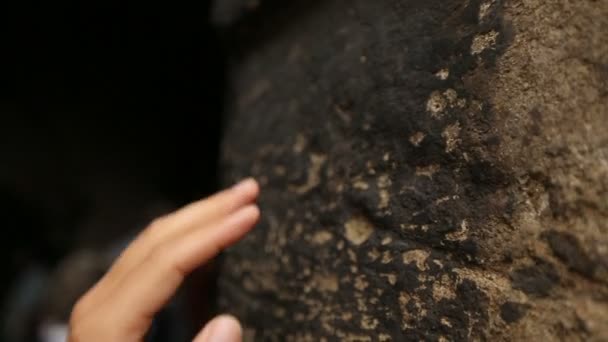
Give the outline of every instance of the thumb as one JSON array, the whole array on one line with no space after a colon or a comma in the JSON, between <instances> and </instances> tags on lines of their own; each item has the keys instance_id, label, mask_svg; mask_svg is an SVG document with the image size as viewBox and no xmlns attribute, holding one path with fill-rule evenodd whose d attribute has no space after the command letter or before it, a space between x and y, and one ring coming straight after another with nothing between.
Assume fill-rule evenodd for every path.
<instances>
[{"instance_id":1,"label":"thumb","mask_svg":"<svg viewBox=\"0 0 608 342\"><path fill-rule=\"evenodd\" d=\"M228 315L220 315L211 320L201 331L192 342L242 342L242 329L240 324L235 317Z\"/></svg>"}]
</instances>

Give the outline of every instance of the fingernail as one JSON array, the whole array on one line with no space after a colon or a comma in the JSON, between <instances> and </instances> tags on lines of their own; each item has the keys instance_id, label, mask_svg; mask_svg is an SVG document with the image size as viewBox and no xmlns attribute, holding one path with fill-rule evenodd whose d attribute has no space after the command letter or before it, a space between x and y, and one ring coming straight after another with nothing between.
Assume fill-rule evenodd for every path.
<instances>
[{"instance_id":1,"label":"fingernail","mask_svg":"<svg viewBox=\"0 0 608 342\"><path fill-rule=\"evenodd\" d=\"M248 178L246 179L241 181L236 184L232 187L233 190L237 192L252 192L257 190L258 185L256 181L252 178Z\"/></svg>"},{"instance_id":2,"label":"fingernail","mask_svg":"<svg viewBox=\"0 0 608 342\"><path fill-rule=\"evenodd\" d=\"M205 342L240 342L242 338L242 332L241 327L238 321L233 317L228 315L224 315L216 318L211 322L211 326L209 328L209 334L205 340Z\"/></svg>"}]
</instances>

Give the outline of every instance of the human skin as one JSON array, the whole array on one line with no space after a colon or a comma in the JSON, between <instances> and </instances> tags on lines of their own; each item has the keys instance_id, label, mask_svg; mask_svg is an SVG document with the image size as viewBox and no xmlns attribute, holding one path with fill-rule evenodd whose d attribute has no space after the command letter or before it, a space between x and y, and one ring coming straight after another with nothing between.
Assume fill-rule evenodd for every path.
<instances>
[{"instance_id":1,"label":"human skin","mask_svg":"<svg viewBox=\"0 0 608 342\"><path fill-rule=\"evenodd\" d=\"M203 200L191 204L175 212L155 220L128 246L98 283L82 296L75 305L70 320L70 342L91 341L142 341L150 327L155 314L168 302L188 274L211 259L224 249L238 241L251 230L259 218L260 212L254 202L259 192L259 185L252 179L247 179L230 188ZM221 315L210 321L194 339L195 342L218 341L242 341L242 331L239 323L233 316Z\"/></svg>"}]
</instances>

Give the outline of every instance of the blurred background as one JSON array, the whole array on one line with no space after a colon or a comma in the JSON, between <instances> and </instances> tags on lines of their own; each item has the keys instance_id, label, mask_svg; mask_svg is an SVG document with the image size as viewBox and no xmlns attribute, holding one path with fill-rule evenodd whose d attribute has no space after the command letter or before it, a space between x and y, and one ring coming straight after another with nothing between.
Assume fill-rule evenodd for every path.
<instances>
[{"instance_id":1,"label":"blurred background","mask_svg":"<svg viewBox=\"0 0 608 342\"><path fill-rule=\"evenodd\" d=\"M0 286L1 340L6 341L52 341L53 335L60 336L72 304L103 272L111 260L129 240L153 218L218 189L217 159L224 88L223 50L216 33L209 23L209 1L182 2L93 0L89 1L8 1L0 5L0 51L4 61L0 65L0 225L2 232L0 253L4 272ZM180 296L159 319L149 340L174 341L187 340L204 313L179 308ZM204 292L197 284L195 295ZM186 295L186 302L197 300Z\"/></svg>"}]
</instances>

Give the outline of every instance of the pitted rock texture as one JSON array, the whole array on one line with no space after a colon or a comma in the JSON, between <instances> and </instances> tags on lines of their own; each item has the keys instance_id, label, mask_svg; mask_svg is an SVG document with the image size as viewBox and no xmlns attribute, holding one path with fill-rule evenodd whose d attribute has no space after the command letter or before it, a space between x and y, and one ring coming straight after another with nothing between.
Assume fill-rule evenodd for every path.
<instances>
[{"instance_id":1,"label":"pitted rock texture","mask_svg":"<svg viewBox=\"0 0 608 342\"><path fill-rule=\"evenodd\" d=\"M226 120L222 168L227 183L252 174L262 183L262 222L248 238L225 254L219 283L220 307L237 315L247 327L247 338L262 341L388 341L543 340L600 341L608 339L608 35L608 3L604 1L476 0L363 0L257 2L226 1L219 5L217 21L229 28L232 62L230 114Z\"/></svg>"}]
</instances>

